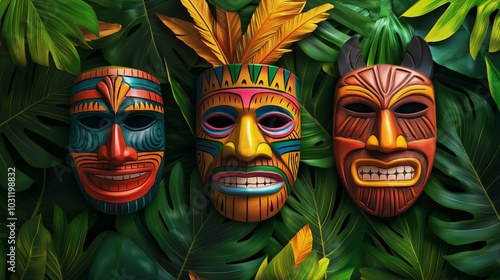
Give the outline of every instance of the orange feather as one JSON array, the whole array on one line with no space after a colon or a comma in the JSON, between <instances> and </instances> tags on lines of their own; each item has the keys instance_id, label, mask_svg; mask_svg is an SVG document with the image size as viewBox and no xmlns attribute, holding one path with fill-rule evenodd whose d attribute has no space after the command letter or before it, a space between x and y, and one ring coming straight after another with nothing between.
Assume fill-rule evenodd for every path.
<instances>
[{"instance_id":1,"label":"orange feather","mask_svg":"<svg viewBox=\"0 0 500 280\"><path fill-rule=\"evenodd\" d=\"M229 62L232 63L236 62L234 59L235 50L237 46L241 40L242 34L241 23L239 15L237 12L233 12L227 11L218 6L216 8L217 21L215 24L215 28L217 39Z\"/></svg>"},{"instance_id":2,"label":"orange feather","mask_svg":"<svg viewBox=\"0 0 500 280\"><path fill-rule=\"evenodd\" d=\"M198 55L214 66L219 66L223 64L216 55L210 50L202 39L200 34L196 28L195 28L194 24L183 20L166 16L161 14L156 14L160 19L167 27L173 31L177 38L184 42L187 45L197 52Z\"/></svg>"},{"instance_id":3,"label":"orange feather","mask_svg":"<svg viewBox=\"0 0 500 280\"><path fill-rule=\"evenodd\" d=\"M243 36L239 46L237 47L236 56L236 60L241 63L249 63L254 55L264 46L284 22L292 18L300 13L304 7L306 0L261 0L256 10L253 14L249 24L247 30Z\"/></svg>"},{"instance_id":4,"label":"orange feather","mask_svg":"<svg viewBox=\"0 0 500 280\"><path fill-rule=\"evenodd\" d=\"M275 62L285 53L291 51L288 47L294 42L301 40L312 32L317 28L317 23L328 18L329 14L325 12L332 9L334 5L328 4L324 4L298 15L282 24L281 28L277 30L264 46L257 51L251 62L254 63L271 64Z\"/></svg>"},{"instance_id":5,"label":"orange feather","mask_svg":"<svg viewBox=\"0 0 500 280\"><path fill-rule=\"evenodd\" d=\"M302 262L312 251L312 246L313 240L312 231L307 223L290 241L292 245L294 255L295 265L296 269Z\"/></svg>"},{"instance_id":6,"label":"orange feather","mask_svg":"<svg viewBox=\"0 0 500 280\"><path fill-rule=\"evenodd\" d=\"M226 56L217 39L216 35L214 31L214 26L215 22L208 5L205 0L181 0L181 2L188 11L190 15L194 21L194 26L199 32L201 36L202 40L206 45L215 55L219 59L222 64L228 64L229 62Z\"/></svg>"}]
</instances>

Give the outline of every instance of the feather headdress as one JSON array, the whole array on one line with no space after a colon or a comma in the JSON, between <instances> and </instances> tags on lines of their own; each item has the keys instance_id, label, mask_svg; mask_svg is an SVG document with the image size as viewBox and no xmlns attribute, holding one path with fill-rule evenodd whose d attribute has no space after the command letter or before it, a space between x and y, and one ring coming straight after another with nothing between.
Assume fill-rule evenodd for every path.
<instances>
[{"instance_id":1,"label":"feather headdress","mask_svg":"<svg viewBox=\"0 0 500 280\"><path fill-rule=\"evenodd\" d=\"M326 19L330 15L326 12L334 7L330 4L324 4L301 14L307 0L261 0L251 19L246 32L242 35L241 22L238 13L226 11L219 7L216 8L216 20L211 13L208 4L203 0L180 0L195 22L193 23L159 14L156 14L164 24L172 30L177 37L194 50L203 58L215 67L235 63L273 64L285 53L291 51L289 48L292 43L301 40L316 29L318 23Z\"/></svg>"}]
</instances>

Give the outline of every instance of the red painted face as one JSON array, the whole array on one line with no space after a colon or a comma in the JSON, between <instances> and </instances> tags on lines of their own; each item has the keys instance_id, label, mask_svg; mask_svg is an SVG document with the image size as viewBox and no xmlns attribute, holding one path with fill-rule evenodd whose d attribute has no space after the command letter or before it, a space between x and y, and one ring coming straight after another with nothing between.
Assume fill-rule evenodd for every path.
<instances>
[{"instance_id":1,"label":"red painted face","mask_svg":"<svg viewBox=\"0 0 500 280\"><path fill-rule=\"evenodd\" d=\"M333 142L337 167L346 190L352 198L362 209L371 214L384 217L395 216L407 210L416 200L422 192L431 172L436 146L436 122L434 90L431 80L420 72L406 67L391 65L376 65L353 70L345 74L339 81L337 85L334 110Z\"/></svg>"}]
</instances>

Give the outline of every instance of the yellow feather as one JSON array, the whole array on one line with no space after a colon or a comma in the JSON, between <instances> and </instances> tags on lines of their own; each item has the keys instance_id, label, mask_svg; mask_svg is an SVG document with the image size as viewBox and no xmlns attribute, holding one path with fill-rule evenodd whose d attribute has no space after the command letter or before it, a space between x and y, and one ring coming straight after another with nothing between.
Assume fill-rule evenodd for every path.
<instances>
[{"instance_id":1,"label":"yellow feather","mask_svg":"<svg viewBox=\"0 0 500 280\"><path fill-rule=\"evenodd\" d=\"M292 245L294 255L295 265L296 269L302 262L312 251L312 244L313 240L312 233L308 224L307 224L289 241Z\"/></svg>"},{"instance_id":2,"label":"yellow feather","mask_svg":"<svg viewBox=\"0 0 500 280\"><path fill-rule=\"evenodd\" d=\"M240 44L237 48L236 57L237 62L244 63L249 63L256 52L264 46L284 22L299 14L302 10L305 4L306 0L261 0L256 10L253 14L249 24L247 30L243 36Z\"/></svg>"},{"instance_id":3,"label":"yellow feather","mask_svg":"<svg viewBox=\"0 0 500 280\"><path fill-rule=\"evenodd\" d=\"M239 15L237 12L230 12L225 10L218 6L216 8L217 21L215 24L215 32L217 36L217 39L230 64L236 62L234 59L235 50L237 46L241 40L242 34L241 23Z\"/></svg>"},{"instance_id":4,"label":"yellow feather","mask_svg":"<svg viewBox=\"0 0 500 280\"><path fill-rule=\"evenodd\" d=\"M177 38L184 42L187 45L197 52L198 55L214 66L219 66L223 64L218 58L207 46L203 41L199 32L194 26L194 24L180 19L174 18L159 14L157 15L160 19L167 27L173 31Z\"/></svg>"},{"instance_id":5,"label":"yellow feather","mask_svg":"<svg viewBox=\"0 0 500 280\"><path fill-rule=\"evenodd\" d=\"M315 30L318 23L328 18L329 14L325 12L332 9L334 5L328 4L324 4L298 15L284 23L279 30L275 33L273 37L269 39L267 43L256 53L251 62L254 63L271 64L275 62L285 53L291 51L288 47L294 42L301 40Z\"/></svg>"},{"instance_id":6,"label":"yellow feather","mask_svg":"<svg viewBox=\"0 0 500 280\"><path fill-rule=\"evenodd\" d=\"M211 13L208 5L205 0L181 0L182 3L186 8L193 19L195 24L195 27L199 32L201 36L202 40L207 46L215 55L219 59L222 64L228 64L228 60L219 43L214 32L214 19Z\"/></svg>"}]
</instances>

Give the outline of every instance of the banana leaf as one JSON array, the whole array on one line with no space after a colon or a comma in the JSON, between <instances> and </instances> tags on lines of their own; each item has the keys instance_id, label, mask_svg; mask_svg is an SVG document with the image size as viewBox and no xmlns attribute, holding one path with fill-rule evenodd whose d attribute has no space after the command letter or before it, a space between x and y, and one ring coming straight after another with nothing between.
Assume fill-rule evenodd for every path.
<instances>
[{"instance_id":1,"label":"banana leaf","mask_svg":"<svg viewBox=\"0 0 500 280\"><path fill-rule=\"evenodd\" d=\"M18 65L25 66L27 63L26 44L32 60L36 63L46 66L50 65L49 55L51 56L57 69L63 70L76 75L80 72L80 58L72 42L82 46L89 47L84 38L83 34L78 25L83 27L95 35L99 36L98 22L94 11L88 4L81 0L57 0L51 1L29 0L3 0L0 6L0 14L2 33L6 48L12 60Z\"/></svg>"}]
</instances>

